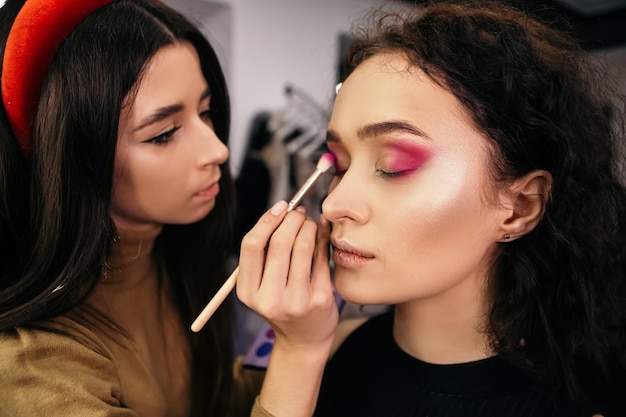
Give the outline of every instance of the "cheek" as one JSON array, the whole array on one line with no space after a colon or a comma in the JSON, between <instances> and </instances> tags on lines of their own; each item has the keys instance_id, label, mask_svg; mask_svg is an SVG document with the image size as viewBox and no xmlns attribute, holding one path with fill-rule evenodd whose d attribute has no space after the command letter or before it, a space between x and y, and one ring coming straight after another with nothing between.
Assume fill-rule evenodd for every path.
<instances>
[{"instance_id":1,"label":"cheek","mask_svg":"<svg viewBox=\"0 0 626 417\"><path fill-rule=\"evenodd\" d=\"M418 175L412 187L401 194L402 211L412 214L405 216L410 224L421 225L426 228L438 228L459 220L459 216L466 210L476 205L475 194L480 186L467 168L456 164L438 164Z\"/></svg>"},{"instance_id":2,"label":"cheek","mask_svg":"<svg viewBox=\"0 0 626 417\"><path fill-rule=\"evenodd\" d=\"M445 257L449 260L453 250L465 250L475 244L477 239L483 238L494 223L491 210L481 196L485 185L481 179L483 174L468 162L459 161L453 164L448 163L433 167L415 180L414 184L403 192L398 190L390 215L380 216L387 220L379 226L379 231L383 236L393 230L393 246L402 251L412 253L427 253L432 257Z\"/></svg>"},{"instance_id":3,"label":"cheek","mask_svg":"<svg viewBox=\"0 0 626 417\"><path fill-rule=\"evenodd\" d=\"M166 209L178 200L178 195L185 187L176 179L181 177L176 171L181 168L174 166L170 167L151 158L143 158L135 153L129 155L125 158L116 159L116 164L112 198L114 206L123 207L131 211L136 210L150 212L161 208Z\"/></svg>"},{"instance_id":4,"label":"cheek","mask_svg":"<svg viewBox=\"0 0 626 417\"><path fill-rule=\"evenodd\" d=\"M112 194L111 198L113 203L115 204L125 199L125 195L132 192L132 185L130 179L130 172L131 168L129 165L130 160L127 151L120 150L119 145L116 153L114 171L113 175Z\"/></svg>"},{"instance_id":5,"label":"cheek","mask_svg":"<svg viewBox=\"0 0 626 417\"><path fill-rule=\"evenodd\" d=\"M119 173L120 180L127 184L131 184L136 188L136 192L142 192L143 190L161 187L165 190L168 187L176 186L180 178L183 178L181 174L188 165L172 156L165 157L155 152L144 152L141 150L135 149L128 152L124 158L120 158L116 169Z\"/></svg>"}]
</instances>

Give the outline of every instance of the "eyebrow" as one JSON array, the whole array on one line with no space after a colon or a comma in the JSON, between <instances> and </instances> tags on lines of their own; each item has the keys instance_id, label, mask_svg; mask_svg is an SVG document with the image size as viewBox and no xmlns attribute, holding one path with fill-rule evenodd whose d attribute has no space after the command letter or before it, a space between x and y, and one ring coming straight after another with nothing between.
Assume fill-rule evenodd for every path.
<instances>
[{"instance_id":1,"label":"eyebrow","mask_svg":"<svg viewBox=\"0 0 626 417\"><path fill-rule=\"evenodd\" d=\"M181 111L185 106L181 103L177 103L159 108L154 111L140 122L138 126L133 129L134 133L150 125L158 122L167 118L168 117ZM207 88L202 94L199 101L202 101L211 96L210 88Z\"/></svg>"},{"instance_id":2,"label":"eyebrow","mask_svg":"<svg viewBox=\"0 0 626 417\"><path fill-rule=\"evenodd\" d=\"M362 127L357 130L357 135L359 139L364 140L395 132L404 132L422 137L427 139L431 139L426 133L412 124L401 120L391 120L387 121L369 124ZM339 135L335 132L329 129L327 132L327 142L341 142Z\"/></svg>"}]
</instances>

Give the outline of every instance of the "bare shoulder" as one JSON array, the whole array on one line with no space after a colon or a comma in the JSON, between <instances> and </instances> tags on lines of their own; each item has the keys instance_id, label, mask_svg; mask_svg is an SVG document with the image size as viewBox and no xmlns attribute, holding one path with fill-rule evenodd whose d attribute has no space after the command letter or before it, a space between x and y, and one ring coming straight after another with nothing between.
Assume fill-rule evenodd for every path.
<instances>
[{"instance_id":1,"label":"bare shoulder","mask_svg":"<svg viewBox=\"0 0 626 417\"><path fill-rule=\"evenodd\" d=\"M358 317L356 318L350 318L342 320L338 325L335 333L331 351L331 355L335 353L338 348L343 342L351 333L368 319L368 317Z\"/></svg>"}]
</instances>

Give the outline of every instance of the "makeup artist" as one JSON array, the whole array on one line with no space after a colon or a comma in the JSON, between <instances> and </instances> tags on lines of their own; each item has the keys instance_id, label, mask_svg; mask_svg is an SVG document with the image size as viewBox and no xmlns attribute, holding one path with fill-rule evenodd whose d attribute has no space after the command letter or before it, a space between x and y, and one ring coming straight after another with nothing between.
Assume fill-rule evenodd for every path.
<instances>
[{"instance_id":1,"label":"makeup artist","mask_svg":"<svg viewBox=\"0 0 626 417\"><path fill-rule=\"evenodd\" d=\"M268 319L277 335L264 386L257 400L267 416L287 417L310 416L409 417L626 416L626 343L625 311L626 191L624 187L624 101L599 60L586 52L554 22L543 23L517 9L485 0L474 2L436 2L411 14L375 13L355 35L349 56L350 72L338 92L328 130L328 147L336 159L336 174L322 208L323 216L317 229L298 215L277 216L268 212L243 239L237 293L240 299ZM338 325L325 255L330 221L335 288L344 299L357 304L389 304L390 310L366 321Z\"/></svg>"},{"instance_id":2,"label":"makeup artist","mask_svg":"<svg viewBox=\"0 0 626 417\"><path fill-rule=\"evenodd\" d=\"M0 10L0 35L2 39L2 104L0 114L0 417L96 417L247 416L263 373L242 369L233 357L229 304L221 306L201 333L192 333L188 326L227 277L226 260L233 220L233 188L228 166L229 101L223 74L213 48L198 29L177 12L156 0L8 0Z\"/></svg>"}]
</instances>

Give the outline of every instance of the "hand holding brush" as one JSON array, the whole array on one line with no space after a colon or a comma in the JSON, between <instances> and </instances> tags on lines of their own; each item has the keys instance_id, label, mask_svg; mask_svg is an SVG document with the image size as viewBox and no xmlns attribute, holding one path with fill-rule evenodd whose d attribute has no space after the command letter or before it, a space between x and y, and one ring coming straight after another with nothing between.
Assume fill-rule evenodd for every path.
<instances>
[{"instance_id":1,"label":"hand holding brush","mask_svg":"<svg viewBox=\"0 0 626 417\"><path fill-rule=\"evenodd\" d=\"M230 292L235 288L239 266L231 274L222 286L191 325L191 330L195 332L200 331L217 309L227 297ZM313 186L318 179L334 164L334 156L329 153L324 153L318 162L315 170L289 202L287 211L291 211L297 207Z\"/></svg>"}]
</instances>

